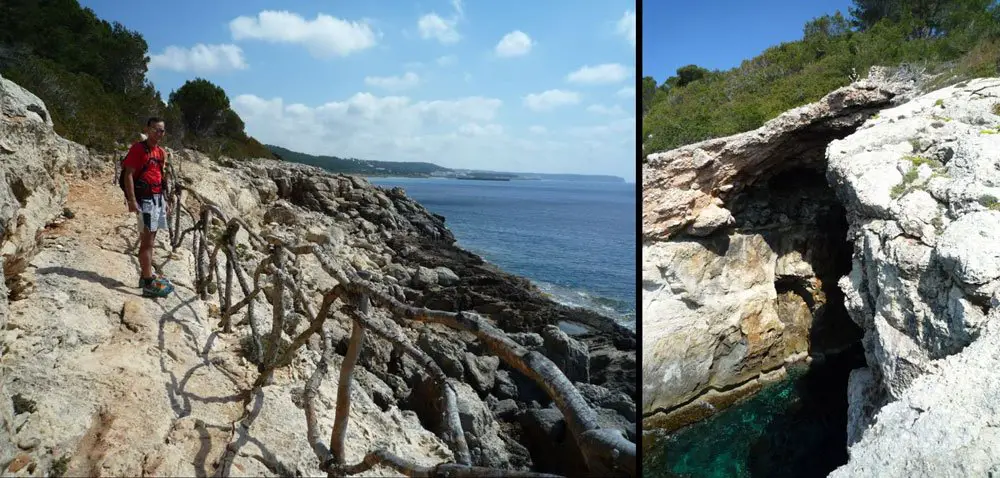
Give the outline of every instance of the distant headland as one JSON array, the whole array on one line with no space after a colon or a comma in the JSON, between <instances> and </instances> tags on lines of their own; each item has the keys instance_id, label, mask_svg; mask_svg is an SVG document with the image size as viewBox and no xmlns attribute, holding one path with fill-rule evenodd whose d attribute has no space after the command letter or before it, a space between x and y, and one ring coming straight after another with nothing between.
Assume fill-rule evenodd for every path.
<instances>
[{"instance_id":1,"label":"distant headland","mask_svg":"<svg viewBox=\"0 0 1000 478\"><path fill-rule=\"evenodd\" d=\"M451 178L455 179L500 181L523 180L550 180L604 182L625 182L624 178L608 175L560 174L505 172L478 170L453 169L426 162L404 162L365 160L353 158L341 158L333 156L318 156L292 151L282 147L273 145L266 145L280 160L316 166L335 173L352 174L373 177Z\"/></svg>"}]
</instances>

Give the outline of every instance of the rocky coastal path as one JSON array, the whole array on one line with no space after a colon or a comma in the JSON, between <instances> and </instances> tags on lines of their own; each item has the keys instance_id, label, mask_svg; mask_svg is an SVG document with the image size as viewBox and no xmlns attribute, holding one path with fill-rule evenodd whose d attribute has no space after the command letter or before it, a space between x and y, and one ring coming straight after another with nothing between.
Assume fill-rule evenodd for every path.
<instances>
[{"instance_id":1,"label":"rocky coastal path","mask_svg":"<svg viewBox=\"0 0 1000 478\"><path fill-rule=\"evenodd\" d=\"M176 284L176 292L168 298L152 300L139 296L134 221L121 202L120 193L104 176L88 180L71 179L66 215L40 233L40 251L32 260L17 295L31 298L11 302L4 370L18 372L8 380L8 392L15 397L15 416L6 421L14 425L19 453L3 475L8 476L38 476L41 470L65 470L66 476L210 476L217 472L218 462L232 436L232 424L244 414L243 403L258 372L243 356L238 335L213 333L212 303L199 302L193 288L194 258L185 247L171 255L165 232L159 238L154 263ZM297 399L312 360L276 371L275 385L265 388L263 400L267 401L251 427L229 472L234 475L260 476L310 471L306 464L314 459L305 445L306 423ZM451 459L451 452L437 437L422 428L415 414L394 408L384 413L363 393L355 393L346 451L353 461L360 460L376 438L389 438L396 453L422 465L431 465ZM321 387L319 399L325 403L317 419L325 430L331 429L338 377L332 373ZM360 476L383 476L392 471L377 467ZM301 463L302 469L281 469Z\"/></svg>"}]
</instances>

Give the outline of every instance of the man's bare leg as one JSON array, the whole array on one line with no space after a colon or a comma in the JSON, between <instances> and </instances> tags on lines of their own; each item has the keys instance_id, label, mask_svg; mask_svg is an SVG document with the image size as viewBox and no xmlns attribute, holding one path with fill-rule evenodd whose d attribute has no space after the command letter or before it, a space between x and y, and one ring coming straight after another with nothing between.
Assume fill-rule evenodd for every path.
<instances>
[{"instance_id":1,"label":"man's bare leg","mask_svg":"<svg viewBox=\"0 0 1000 478\"><path fill-rule=\"evenodd\" d=\"M140 233L140 241L139 258L141 273L141 278L146 279L152 278L152 266L153 246L155 243L155 232L151 232L144 230Z\"/></svg>"}]
</instances>

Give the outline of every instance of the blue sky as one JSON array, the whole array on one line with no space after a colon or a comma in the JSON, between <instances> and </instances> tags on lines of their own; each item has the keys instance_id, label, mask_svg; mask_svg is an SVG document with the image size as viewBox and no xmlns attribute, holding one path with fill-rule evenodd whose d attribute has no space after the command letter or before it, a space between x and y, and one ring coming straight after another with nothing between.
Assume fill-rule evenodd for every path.
<instances>
[{"instance_id":1,"label":"blue sky","mask_svg":"<svg viewBox=\"0 0 1000 478\"><path fill-rule=\"evenodd\" d=\"M202 76L223 88L253 137L301 152L394 161L427 161L450 167L516 171L612 174L635 181L635 0L464 1L459 0L307 1L177 1L126 6L118 0L82 0L102 18L141 32L150 46L150 78L165 98L187 80Z\"/></svg>"},{"instance_id":2,"label":"blue sky","mask_svg":"<svg viewBox=\"0 0 1000 478\"><path fill-rule=\"evenodd\" d=\"M845 17L849 17L848 8L854 4L851 0L756 0L751 2L736 0L701 0L694 2L671 0L648 0L643 3L642 75L655 77L658 84L675 74L677 67L694 64L710 69L726 70L738 66L744 60L758 55L770 46L801 39L804 24L814 18L840 10Z\"/></svg>"}]
</instances>

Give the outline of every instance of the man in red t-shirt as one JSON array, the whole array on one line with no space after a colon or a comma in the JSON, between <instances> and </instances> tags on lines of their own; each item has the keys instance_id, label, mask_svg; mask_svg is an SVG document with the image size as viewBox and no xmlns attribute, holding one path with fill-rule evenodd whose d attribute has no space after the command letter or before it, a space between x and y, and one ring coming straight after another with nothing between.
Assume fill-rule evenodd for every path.
<instances>
[{"instance_id":1,"label":"man in red t-shirt","mask_svg":"<svg viewBox=\"0 0 1000 478\"><path fill-rule=\"evenodd\" d=\"M158 144L165 133L165 123L161 118L152 117L147 122L146 140L133 144L122 164L125 172L124 178L126 199L129 211L138 215L140 246L138 256L141 270L140 287L146 296L166 296L174 289L168 280L155 276L152 270L152 260L156 234L159 229L166 229L170 205L165 199L166 185L163 172L167 154Z\"/></svg>"}]
</instances>

